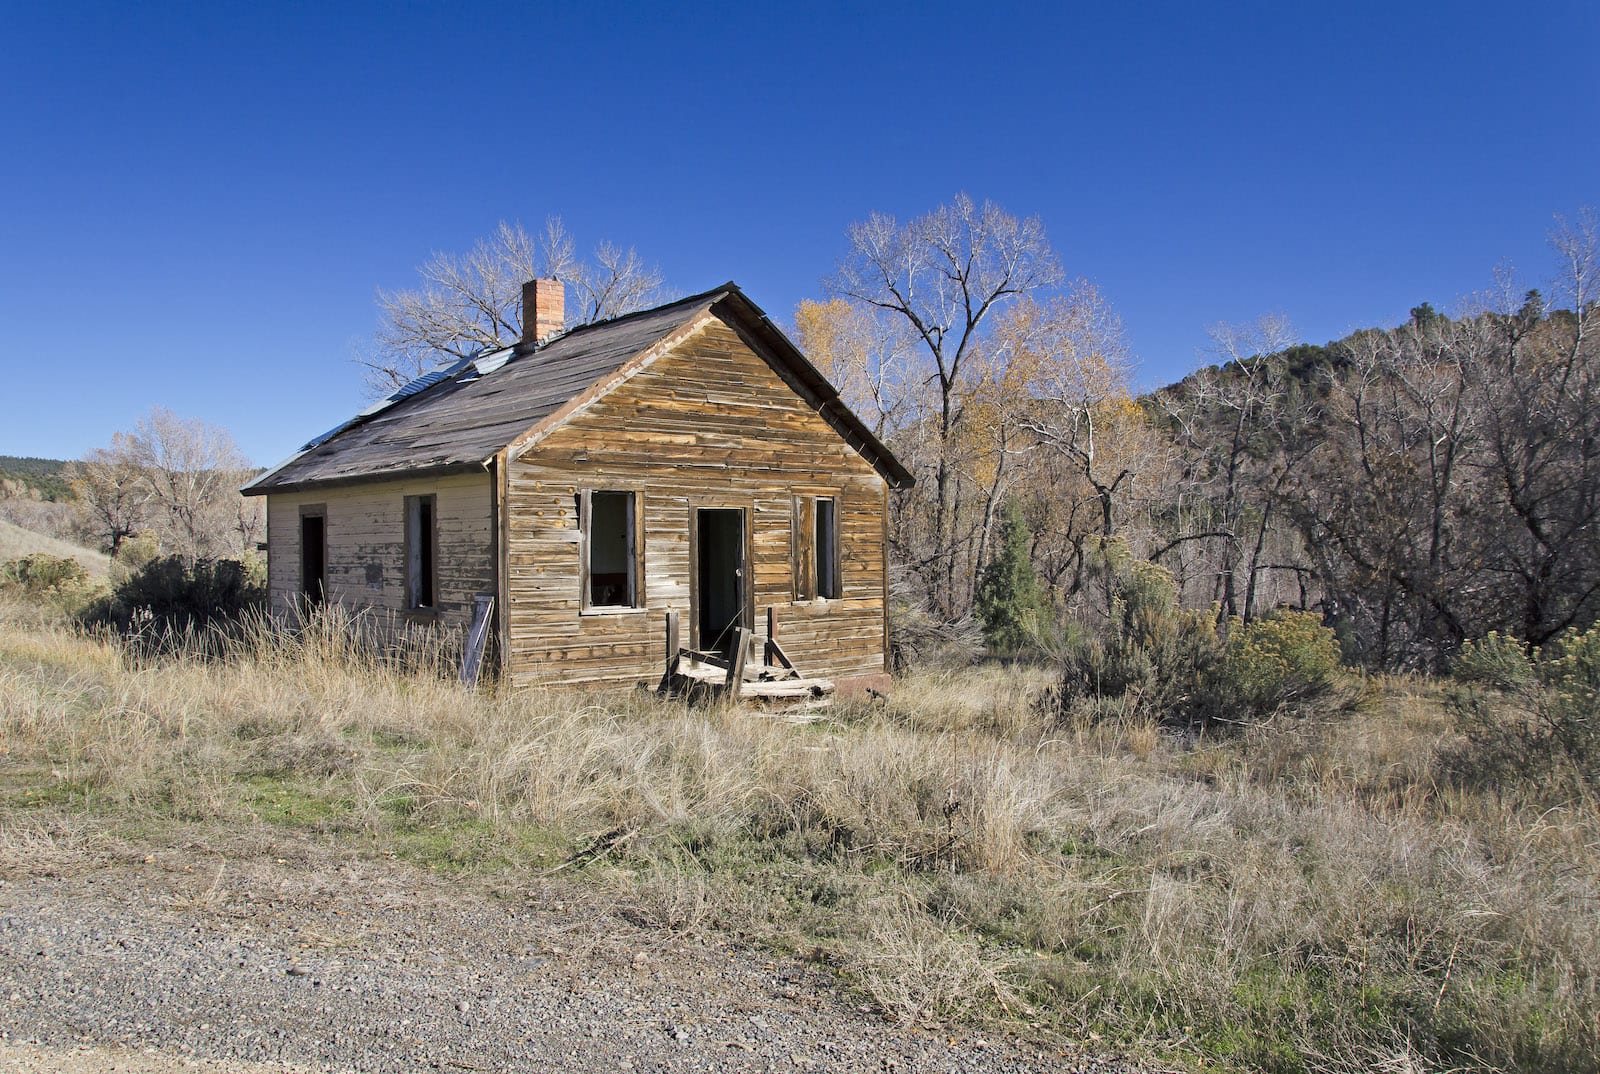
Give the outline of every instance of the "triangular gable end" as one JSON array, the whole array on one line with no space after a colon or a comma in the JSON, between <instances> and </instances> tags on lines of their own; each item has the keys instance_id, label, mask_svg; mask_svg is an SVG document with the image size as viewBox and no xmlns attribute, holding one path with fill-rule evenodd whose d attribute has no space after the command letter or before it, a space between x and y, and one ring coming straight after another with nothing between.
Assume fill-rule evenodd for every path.
<instances>
[{"instance_id":1,"label":"triangular gable end","mask_svg":"<svg viewBox=\"0 0 1600 1074\"><path fill-rule=\"evenodd\" d=\"M535 424L513 439L505 450L510 459L520 457L558 429L704 330L713 320L726 324L797 396L819 414L841 439L873 466L892 488L903 489L913 486L915 478L849 409L829 382L755 304L730 282L702 315L695 317ZM496 456L485 458L485 466Z\"/></svg>"},{"instance_id":2,"label":"triangular gable end","mask_svg":"<svg viewBox=\"0 0 1600 1074\"><path fill-rule=\"evenodd\" d=\"M814 408L844 441L880 473L891 488L903 490L915 485L915 478L847 405L832 384L767 316L735 286L731 285L725 302L713 305L713 313L722 305L738 313L734 318L722 318L757 355L761 357L796 394Z\"/></svg>"}]
</instances>

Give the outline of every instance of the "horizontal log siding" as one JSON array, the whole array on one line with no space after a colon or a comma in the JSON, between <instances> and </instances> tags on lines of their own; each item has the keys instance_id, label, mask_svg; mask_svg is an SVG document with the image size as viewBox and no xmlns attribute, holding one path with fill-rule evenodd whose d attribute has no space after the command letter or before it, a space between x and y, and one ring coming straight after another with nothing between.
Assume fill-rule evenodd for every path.
<instances>
[{"instance_id":1,"label":"horizontal log siding","mask_svg":"<svg viewBox=\"0 0 1600 1074\"><path fill-rule=\"evenodd\" d=\"M405 611L405 497L435 495L437 538L435 586L440 623L469 625L475 594L493 592L491 481L488 474L367 483L318 491L273 494L268 497L269 596L275 610L291 608L300 591L300 514L303 505L321 504L326 506L327 580L329 598L350 607L371 607L397 612Z\"/></svg>"},{"instance_id":2,"label":"horizontal log siding","mask_svg":"<svg viewBox=\"0 0 1600 1074\"><path fill-rule=\"evenodd\" d=\"M749 507L756 632L765 635L767 608L778 606L779 644L806 674L836 676L883 671L884 481L728 327L716 321L561 427L508 467L507 551L512 681L655 682L663 672L665 611L689 612L691 507ZM578 575L579 538L574 495L581 488L633 491L644 498L645 609L581 614ZM795 604L792 600L791 533L796 493L840 497L842 599Z\"/></svg>"}]
</instances>

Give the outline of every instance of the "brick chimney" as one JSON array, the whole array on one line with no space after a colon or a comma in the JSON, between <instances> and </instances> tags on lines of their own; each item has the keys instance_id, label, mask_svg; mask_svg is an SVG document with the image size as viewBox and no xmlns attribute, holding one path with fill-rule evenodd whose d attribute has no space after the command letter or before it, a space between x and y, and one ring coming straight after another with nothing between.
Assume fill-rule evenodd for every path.
<instances>
[{"instance_id":1,"label":"brick chimney","mask_svg":"<svg viewBox=\"0 0 1600 1074\"><path fill-rule=\"evenodd\" d=\"M529 346L544 342L549 336L561 332L564 326L564 286L560 280L553 278L532 280L524 283L522 291L522 345Z\"/></svg>"}]
</instances>

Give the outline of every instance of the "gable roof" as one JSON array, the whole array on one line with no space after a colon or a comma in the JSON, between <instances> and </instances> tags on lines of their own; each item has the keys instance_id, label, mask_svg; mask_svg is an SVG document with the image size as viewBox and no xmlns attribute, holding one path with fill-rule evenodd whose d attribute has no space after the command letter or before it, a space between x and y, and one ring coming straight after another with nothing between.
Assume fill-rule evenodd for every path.
<instances>
[{"instance_id":1,"label":"gable roof","mask_svg":"<svg viewBox=\"0 0 1600 1074\"><path fill-rule=\"evenodd\" d=\"M306 445L298 453L244 485L242 493L256 495L386 478L482 471L495 454L529 434L557 427L584 401L602 396L628 375L630 364L710 314L723 320L896 489L912 485L912 475L843 403L834 388L752 301L731 282L722 287L647 310L573 329L532 349L510 347L462 361L421 378Z\"/></svg>"}]
</instances>

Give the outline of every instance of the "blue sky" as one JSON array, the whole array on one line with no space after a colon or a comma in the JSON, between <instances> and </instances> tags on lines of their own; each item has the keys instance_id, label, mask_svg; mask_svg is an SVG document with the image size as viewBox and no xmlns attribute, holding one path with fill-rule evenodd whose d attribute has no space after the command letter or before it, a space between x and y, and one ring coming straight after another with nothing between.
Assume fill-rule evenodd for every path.
<instances>
[{"instance_id":1,"label":"blue sky","mask_svg":"<svg viewBox=\"0 0 1600 1074\"><path fill-rule=\"evenodd\" d=\"M10 1L0 6L0 257L0 453L72 457L103 443L155 404L226 426L256 463L269 464L364 404L353 352L375 327L374 290L407 286L431 250L463 250L505 218L533 227L558 214L584 246L603 238L635 247L682 293L733 280L784 322L845 251L845 226L875 210L909 219L963 191L1043 220L1068 272L1096 280L1122 315L1146 385L1168 381L1203 363L1207 325L1283 310L1313 343L1364 325L1396 323L1421 300L1446 309L1509 260L1536 286L1551 267L1545 242L1555 214L1600 204L1600 4L1562 1L1517 10L1502 4L796 5L786 12L759 5L190 4L94 5Z\"/></svg>"}]
</instances>

